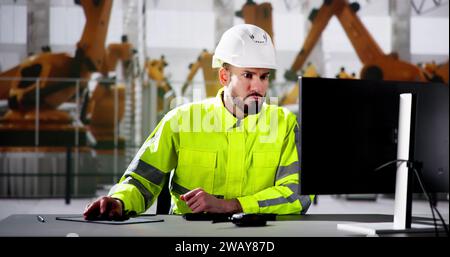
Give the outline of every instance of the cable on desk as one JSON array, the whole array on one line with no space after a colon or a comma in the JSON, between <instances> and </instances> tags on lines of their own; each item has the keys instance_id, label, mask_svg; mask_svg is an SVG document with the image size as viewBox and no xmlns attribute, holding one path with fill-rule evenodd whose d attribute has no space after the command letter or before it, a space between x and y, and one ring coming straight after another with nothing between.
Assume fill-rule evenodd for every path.
<instances>
[{"instance_id":1,"label":"cable on desk","mask_svg":"<svg viewBox=\"0 0 450 257\"><path fill-rule=\"evenodd\" d=\"M426 198L429 203L433 219L436 236L437 237L439 236L434 210L437 213L442 223L447 237L449 236L449 233L448 228L443 218L438 209L434 206L432 202L431 197L427 190L426 190L421 178L420 174L416 168L421 169L422 167L422 163L413 161L399 159L397 160L393 160L386 163L374 169L374 171L378 171L394 163L398 163L397 167L403 163L406 163L408 168L412 169L417 178L417 179L422 190L423 191Z\"/></svg>"}]
</instances>

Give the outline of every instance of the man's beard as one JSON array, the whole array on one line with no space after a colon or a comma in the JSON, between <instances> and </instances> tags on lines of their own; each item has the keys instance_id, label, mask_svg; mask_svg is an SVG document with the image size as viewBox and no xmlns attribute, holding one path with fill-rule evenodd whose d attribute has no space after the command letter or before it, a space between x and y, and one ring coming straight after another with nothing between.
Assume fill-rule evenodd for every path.
<instances>
[{"instance_id":1,"label":"man's beard","mask_svg":"<svg viewBox=\"0 0 450 257\"><path fill-rule=\"evenodd\" d=\"M256 92L255 92L248 95L242 100L238 97L232 97L234 105L241 110L242 110L245 115L249 115L256 114L260 112L265 98L260 94ZM245 100L250 97L252 97L253 96L257 96L261 97L260 99L249 102L251 103L246 103Z\"/></svg>"}]
</instances>

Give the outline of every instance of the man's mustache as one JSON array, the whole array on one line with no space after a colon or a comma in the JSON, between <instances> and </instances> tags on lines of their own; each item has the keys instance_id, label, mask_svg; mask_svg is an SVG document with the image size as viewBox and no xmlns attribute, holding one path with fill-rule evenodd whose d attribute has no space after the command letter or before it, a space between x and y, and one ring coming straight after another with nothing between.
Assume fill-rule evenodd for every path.
<instances>
[{"instance_id":1,"label":"man's mustache","mask_svg":"<svg viewBox=\"0 0 450 257\"><path fill-rule=\"evenodd\" d=\"M251 93L244 98L244 102L247 98L254 96L262 97L264 96L257 92L253 92Z\"/></svg>"}]
</instances>

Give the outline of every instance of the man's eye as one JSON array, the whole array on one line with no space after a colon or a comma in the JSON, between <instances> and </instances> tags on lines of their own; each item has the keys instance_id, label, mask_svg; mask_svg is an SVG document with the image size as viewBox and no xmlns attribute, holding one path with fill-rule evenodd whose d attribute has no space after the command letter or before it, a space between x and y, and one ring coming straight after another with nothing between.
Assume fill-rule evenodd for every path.
<instances>
[{"instance_id":1,"label":"man's eye","mask_svg":"<svg viewBox=\"0 0 450 257\"><path fill-rule=\"evenodd\" d=\"M252 74L250 73L245 73L244 72L243 77L248 79L252 79Z\"/></svg>"},{"instance_id":2,"label":"man's eye","mask_svg":"<svg viewBox=\"0 0 450 257\"><path fill-rule=\"evenodd\" d=\"M259 78L262 80L268 80L270 75L268 74L264 74L266 75L263 75Z\"/></svg>"}]
</instances>

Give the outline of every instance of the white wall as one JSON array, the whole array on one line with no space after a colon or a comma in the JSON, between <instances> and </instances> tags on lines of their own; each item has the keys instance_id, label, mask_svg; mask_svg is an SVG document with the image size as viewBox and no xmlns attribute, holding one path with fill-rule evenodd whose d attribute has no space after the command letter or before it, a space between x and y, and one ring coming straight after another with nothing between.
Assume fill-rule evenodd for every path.
<instances>
[{"instance_id":1,"label":"white wall","mask_svg":"<svg viewBox=\"0 0 450 257\"><path fill-rule=\"evenodd\" d=\"M422 54L449 55L449 18L433 17L411 17L411 52L414 54Z\"/></svg>"},{"instance_id":2,"label":"white wall","mask_svg":"<svg viewBox=\"0 0 450 257\"><path fill-rule=\"evenodd\" d=\"M54 6L50 7L50 44L53 46L68 47L74 51L76 43L80 40L86 20L83 10L80 5L70 4ZM106 40L106 44L116 42L120 42L123 31L123 17L122 2L116 0L113 5L108 28L108 32Z\"/></svg>"},{"instance_id":3,"label":"white wall","mask_svg":"<svg viewBox=\"0 0 450 257\"><path fill-rule=\"evenodd\" d=\"M50 45L69 45L71 46L76 44L80 38L85 24L85 20L84 16L83 11L80 7L76 6L51 6L50 9Z\"/></svg>"},{"instance_id":4,"label":"white wall","mask_svg":"<svg viewBox=\"0 0 450 257\"><path fill-rule=\"evenodd\" d=\"M0 71L5 71L19 64L21 59L21 58L20 54L12 52L4 51L0 51Z\"/></svg>"},{"instance_id":5,"label":"white wall","mask_svg":"<svg viewBox=\"0 0 450 257\"><path fill-rule=\"evenodd\" d=\"M0 71L5 71L17 65L26 55L26 48L27 30L26 26L27 22L27 9L26 5L20 4L15 5L7 2L7 4L0 5Z\"/></svg>"},{"instance_id":6,"label":"white wall","mask_svg":"<svg viewBox=\"0 0 450 257\"><path fill-rule=\"evenodd\" d=\"M211 49L214 48L214 22L215 17L213 11L194 11L170 10L149 10L147 17L147 47L152 48L152 47L177 48Z\"/></svg>"},{"instance_id":7,"label":"white wall","mask_svg":"<svg viewBox=\"0 0 450 257\"><path fill-rule=\"evenodd\" d=\"M26 44L26 38L27 10L26 6L22 5L0 5L0 43L15 44Z\"/></svg>"}]
</instances>

